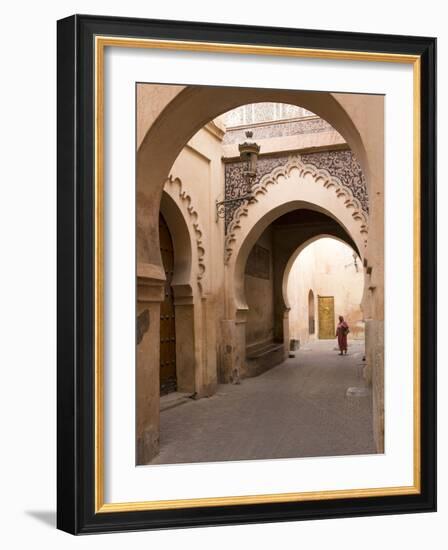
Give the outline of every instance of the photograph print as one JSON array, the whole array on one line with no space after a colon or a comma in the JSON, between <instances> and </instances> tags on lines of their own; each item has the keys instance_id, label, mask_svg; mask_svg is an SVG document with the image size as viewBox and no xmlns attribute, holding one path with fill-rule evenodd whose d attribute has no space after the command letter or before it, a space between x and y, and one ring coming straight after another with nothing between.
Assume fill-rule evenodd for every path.
<instances>
[{"instance_id":1,"label":"photograph print","mask_svg":"<svg viewBox=\"0 0 448 550\"><path fill-rule=\"evenodd\" d=\"M384 95L248 88L140 83L136 84L137 227L136 232L137 299L136 352L136 460L137 466L339 456L384 453ZM356 142L360 135L369 135L378 164L368 167ZM162 190L150 183L168 173ZM368 170L375 174L367 188Z\"/></svg>"}]
</instances>

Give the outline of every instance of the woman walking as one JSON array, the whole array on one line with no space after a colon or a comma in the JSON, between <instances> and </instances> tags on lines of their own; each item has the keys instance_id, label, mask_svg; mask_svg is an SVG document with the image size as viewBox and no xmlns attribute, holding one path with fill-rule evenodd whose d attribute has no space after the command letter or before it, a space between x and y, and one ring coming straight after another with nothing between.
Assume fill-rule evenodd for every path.
<instances>
[{"instance_id":1,"label":"woman walking","mask_svg":"<svg viewBox=\"0 0 448 550\"><path fill-rule=\"evenodd\" d=\"M338 340L338 344L340 352L339 355L347 354L347 336L349 332L349 326L344 320L343 316L339 316L339 324L337 325L336 336Z\"/></svg>"}]
</instances>

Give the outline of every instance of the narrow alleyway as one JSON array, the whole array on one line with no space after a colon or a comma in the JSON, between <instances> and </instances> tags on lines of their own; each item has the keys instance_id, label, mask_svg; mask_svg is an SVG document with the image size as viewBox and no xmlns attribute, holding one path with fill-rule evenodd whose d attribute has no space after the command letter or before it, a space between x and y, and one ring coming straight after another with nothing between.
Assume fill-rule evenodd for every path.
<instances>
[{"instance_id":1,"label":"narrow alleyway","mask_svg":"<svg viewBox=\"0 0 448 550\"><path fill-rule=\"evenodd\" d=\"M240 385L220 385L214 396L196 401L188 399L184 404L161 412L161 451L151 464L181 463L321 456L334 456L352 454L369 454L375 452L373 440L371 396L362 377L364 343L360 341L349 342L349 355L341 357L335 349L335 341L317 341L294 353L295 357L257 377L243 380ZM359 395L353 395L346 391L353 387L365 389Z\"/></svg>"}]
</instances>

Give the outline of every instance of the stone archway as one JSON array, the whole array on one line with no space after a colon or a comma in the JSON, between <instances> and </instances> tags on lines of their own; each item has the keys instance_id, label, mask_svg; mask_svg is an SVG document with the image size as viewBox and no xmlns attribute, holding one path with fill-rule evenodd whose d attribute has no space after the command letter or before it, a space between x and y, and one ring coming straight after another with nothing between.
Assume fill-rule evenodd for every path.
<instances>
[{"instance_id":1,"label":"stone archway","mask_svg":"<svg viewBox=\"0 0 448 550\"><path fill-rule=\"evenodd\" d=\"M216 366L216 334L208 321L213 315L214 301L209 292L210 276L209 262L204 241L204 231L197 207L185 184L177 177L170 176L165 183L161 204L162 211L168 207L175 213L177 222L173 220L179 239L174 238L179 248L179 260L173 281L176 310L176 335L178 354L181 364L180 371L184 373L184 383L179 384L179 392L194 394L195 398L213 394L217 383Z\"/></svg>"},{"instance_id":2,"label":"stone archway","mask_svg":"<svg viewBox=\"0 0 448 550\"><path fill-rule=\"evenodd\" d=\"M289 258L287 263L284 269L282 277L282 294L285 307L289 308L290 306L289 298L287 293L288 279L293 265L300 253L311 244L322 238L331 238L351 247L356 254L359 254L359 252L348 239L344 239L339 237L334 234L327 233L323 233L315 236L307 240L300 245L293 253ZM313 292L310 288L310 293Z\"/></svg>"},{"instance_id":3,"label":"stone archway","mask_svg":"<svg viewBox=\"0 0 448 550\"><path fill-rule=\"evenodd\" d=\"M174 294L177 392L200 395L207 392L207 376L203 374L206 367L201 342L203 330L202 313L204 302L202 295L202 287L206 270L205 252L202 246L202 232L198 218L190 197L183 191L181 180L168 178L160 202L160 212L167 225L172 239L174 252L174 262L172 278L170 282ZM138 340L137 399L140 402L144 401L146 407L136 407L137 425L137 464L146 464L158 453L159 443L159 418L160 412L159 375L153 366L159 364L160 348L157 338L160 331L160 304L163 300L161 281L160 275L150 266L140 267L138 282L138 304L139 318L144 315L146 331L151 333L152 338Z\"/></svg>"},{"instance_id":4,"label":"stone archway","mask_svg":"<svg viewBox=\"0 0 448 550\"><path fill-rule=\"evenodd\" d=\"M176 346L176 361L177 391L194 393L195 389L195 370L196 366L195 349L195 339L196 333L194 329L195 309L193 272L192 265L192 248L191 239L187 224L181 211L175 200L164 190L159 211L165 220L172 238L174 253L174 263L171 284L174 294Z\"/></svg>"},{"instance_id":5,"label":"stone archway","mask_svg":"<svg viewBox=\"0 0 448 550\"><path fill-rule=\"evenodd\" d=\"M281 285L282 299L284 310L283 321L283 335L286 341L290 336L290 313L293 305L288 294L288 287L291 271L295 262L301 253L309 246L321 239L329 238L349 247L358 257L359 252L353 241L346 235L341 232L332 231L327 233L318 233L310 238L302 242L290 255L286 263L282 265L281 280ZM314 293L310 288L307 298L308 304L308 319L312 310L314 314L314 323L315 323L315 315L316 307ZM315 335L317 336L317 325L314 324ZM362 311L362 299L359 304ZM364 284L365 282L365 274L364 276Z\"/></svg>"},{"instance_id":6,"label":"stone archway","mask_svg":"<svg viewBox=\"0 0 448 550\"><path fill-rule=\"evenodd\" d=\"M368 230L368 220L359 203L353 196L349 189L345 188L325 170L316 170L314 166L304 165L298 158L293 158L286 166L278 168L264 177L253 191L254 198L251 203L241 206L236 213L226 238L225 259L229 275L228 280L230 288L227 307L228 314L245 308L244 290L241 285L241 277L250 250L265 229L276 219L292 210L307 209L317 211L336 221L351 240L361 258L366 247ZM258 220L254 224L251 220Z\"/></svg>"},{"instance_id":7,"label":"stone archway","mask_svg":"<svg viewBox=\"0 0 448 550\"><path fill-rule=\"evenodd\" d=\"M286 166L277 168L271 173L262 178L253 191L254 197L251 203L241 206L235 214L233 222L229 226L226 250L226 275L227 281L226 312L227 318L221 323L226 340L233 343L225 346L221 352L221 379L230 382L237 380L245 371L246 326L248 309L243 281L246 262L250 251L267 227L280 217L288 213L299 210L313 211L329 220L335 226L318 226L316 230L301 237L303 241L292 241L278 265L278 270L275 300L276 306L274 336L277 341L289 342L288 308L284 302L283 288L281 283L288 261L300 244L311 238L316 238L324 233L340 238L355 249L361 258L367 242L368 220L359 203L353 196L349 189L345 188L325 170L318 170L313 166L303 164L299 159L293 157ZM288 352L286 345L283 351L285 358Z\"/></svg>"}]
</instances>

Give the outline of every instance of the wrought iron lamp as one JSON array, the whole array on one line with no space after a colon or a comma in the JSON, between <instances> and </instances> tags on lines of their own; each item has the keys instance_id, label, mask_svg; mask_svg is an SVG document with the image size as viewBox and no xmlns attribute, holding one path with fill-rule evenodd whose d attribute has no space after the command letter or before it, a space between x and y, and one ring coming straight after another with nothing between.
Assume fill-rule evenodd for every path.
<instances>
[{"instance_id":1,"label":"wrought iron lamp","mask_svg":"<svg viewBox=\"0 0 448 550\"><path fill-rule=\"evenodd\" d=\"M217 218L225 218L227 205L237 202L250 201L253 197L252 192L252 188L256 175L256 171L258 156L260 151L260 147L257 143L245 141L246 142L239 144L240 160L244 163L243 172L243 176L245 183L245 193L237 196L225 199L221 201L216 201L216 206ZM253 131L246 131L245 134L248 139L253 137Z\"/></svg>"}]
</instances>

